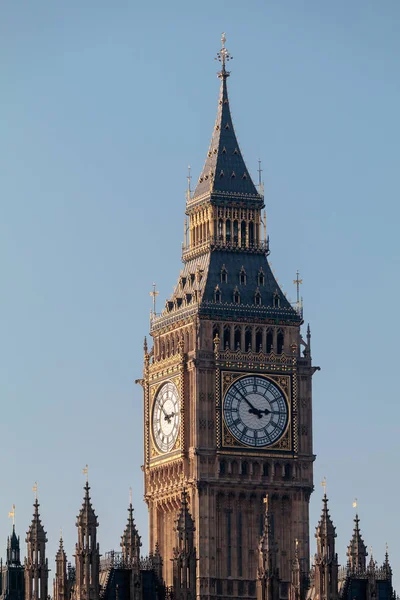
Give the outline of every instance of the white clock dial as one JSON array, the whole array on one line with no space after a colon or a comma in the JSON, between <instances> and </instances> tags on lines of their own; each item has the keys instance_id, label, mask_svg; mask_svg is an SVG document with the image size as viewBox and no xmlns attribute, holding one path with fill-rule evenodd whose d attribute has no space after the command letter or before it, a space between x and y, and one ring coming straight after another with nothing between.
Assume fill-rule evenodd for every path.
<instances>
[{"instance_id":1,"label":"white clock dial","mask_svg":"<svg viewBox=\"0 0 400 600\"><path fill-rule=\"evenodd\" d=\"M171 381L163 385L159 390L156 395L153 407L152 422L154 440L159 450L164 453L171 451L175 444L178 435L180 420L180 409L179 394L177 388Z\"/></svg>"},{"instance_id":2,"label":"white clock dial","mask_svg":"<svg viewBox=\"0 0 400 600\"><path fill-rule=\"evenodd\" d=\"M274 443L282 436L286 429L288 421L288 408L286 400L281 390L267 378L256 376L246 376L235 381L228 390L224 398L223 411L225 422L230 432L238 441L247 446L260 447L268 446Z\"/></svg>"}]
</instances>

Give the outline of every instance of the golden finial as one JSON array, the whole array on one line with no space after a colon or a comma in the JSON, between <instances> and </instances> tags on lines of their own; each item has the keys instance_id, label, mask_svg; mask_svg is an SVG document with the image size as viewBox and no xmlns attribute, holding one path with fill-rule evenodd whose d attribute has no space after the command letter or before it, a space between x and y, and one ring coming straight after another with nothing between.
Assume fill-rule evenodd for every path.
<instances>
[{"instance_id":1,"label":"golden finial","mask_svg":"<svg viewBox=\"0 0 400 600\"><path fill-rule=\"evenodd\" d=\"M191 178L192 180L191 171L191 167L192 166L188 165L188 171L187 180L188 184L187 185L187 194L186 192L187 201L190 201L191 197Z\"/></svg>"},{"instance_id":2,"label":"golden finial","mask_svg":"<svg viewBox=\"0 0 400 600\"><path fill-rule=\"evenodd\" d=\"M300 297L299 293L300 287L299 287L303 282L303 280L299 278L299 270L297 270L296 275L296 279L292 281L294 282L292 283L296 285L297 293L297 305L299 308L300 304Z\"/></svg>"},{"instance_id":3,"label":"golden finial","mask_svg":"<svg viewBox=\"0 0 400 600\"><path fill-rule=\"evenodd\" d=\"M38 486L37 482L35 482L32 488L33 493L34 491L35 501L39 500L38 499Z\"/></svg>"},{"instance_id":4,"label":"golden finial","mask_svg":"<svg viewBox=\"0 0 400 600\"><path fill-rule=\"evenodd\" d=\"M16 507L14 503L12 506L12 510L10 512L9 510L8 517L13 519L12 523L13 521L13 528L15 525L15 511Z\"/></svg>"},{"instance_id":5,"label":"golden finial","mask_svg":"<svg viewBox=\"0 0 400 600\"><path fill-rule=\"evenodd\" d=\"M132 487L129 488L129 493L130 505L132 505Z\"/></svg>"},{"instance_id":6,"label":"golden finial","mask_svg":"<svg viewBox=\"0 0 400 600\"><path fill-rule=\"evenodd\" d=\"M86 483L88 483L88 465L87 463L83 469L82 468L82 472L85 476L86 474Z\"/></svg>"},{"instance_id":7,"label":"golden finial","mask_svg":"<svg viewBox=\"0 0 400 600\"><path fill-rule=\"evenodd\" d=\"M220 50L217 54L216 60L221 61L222 68L218 75L220 78L224 78L228 77L230 73L226 71L225 66L227 62L233 58L228 51L225 46L226 40L226 34L222 32L221 43L222 45Z\"/></svg>"},{"instance_id":8,"label":"golden finial","mask_svg":"<svg viewBox=\"0 0 400 600\"><path fill-rule=\"evenodd\" d=\"M355 508L355 510L358 506L358 500L359 499L355 498L352 504L353 508Z\"/></svg>"},{"instance_id":9,"label":"golden finial","mask_svg":"<svg viewBox=\"0 0 400 600\"><path fill-rule=\"evenodd\" d=\"M156 283L153 282L153 289L150 293L150 295L153 299L153 304L152 315L155 316L156 314L156 299L160 292L156 291Z\"/></svg>"},{"instance_id":10,"label":"golden finial","mask_svg":"<svg viewBox=\"0 0 400 600\"><path fill-rule=\"evenodd\" d=\"M321 483L321 485L324 489L324 496L326 496L326 492L327 482L325 475Z\"/></svg>"}]
</instances>

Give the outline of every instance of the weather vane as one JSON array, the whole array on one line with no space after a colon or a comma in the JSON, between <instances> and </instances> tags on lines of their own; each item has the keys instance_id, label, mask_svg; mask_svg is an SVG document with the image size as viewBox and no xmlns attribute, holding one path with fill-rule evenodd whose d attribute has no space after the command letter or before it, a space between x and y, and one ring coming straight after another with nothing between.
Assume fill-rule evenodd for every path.
<instances>
[{"instance_id":1,"label":"weather vane","mask_svg":"<svg viewBox=\"0 0 400 600\"><path fill-rule=\"evenodd\" d=\"M233 59L232 55L228 51L225 46L226 38L226 34L222 32L221 42L222 46L219 52L218 52L215 60L221 61L222 68L218 75L220 77L228 77L230 74L230 72L226 71L225 66L228 61Z\"/></svg>"}]
</instances>

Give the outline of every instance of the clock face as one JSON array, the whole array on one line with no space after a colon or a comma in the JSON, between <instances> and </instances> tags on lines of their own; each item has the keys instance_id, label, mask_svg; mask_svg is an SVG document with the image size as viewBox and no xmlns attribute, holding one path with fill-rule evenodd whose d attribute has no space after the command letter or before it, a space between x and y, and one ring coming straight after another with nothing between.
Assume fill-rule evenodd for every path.
<instances>
[{"instance_id":1,"label":"clock face","mask_svg":"<svg viewBox=\"0 0 400 600\"><path fill-rule=\"evenodd\" d=\"M154 440L159 450L164 453L171 451L175 444L178 434L180 419L180 409L179 394L177 388L171 381L163 385L158 391L154 401L152 419L153 434Z\"/></svg>"},{"instance_id":2,"label":"clock face","mask_svg":"<svg viewBox=\"0 0 400 600\"><path fill-rule=\"evenodd\" d=\"M288 408L286 400L282 392L276 385L266 378L258 376L246 376L235 381L228 390L224 398L223 411L225 422L234 438L245 445L255 447L266 447L276 442L285 432L288 421Z\"/></svg>"}]
</instances>

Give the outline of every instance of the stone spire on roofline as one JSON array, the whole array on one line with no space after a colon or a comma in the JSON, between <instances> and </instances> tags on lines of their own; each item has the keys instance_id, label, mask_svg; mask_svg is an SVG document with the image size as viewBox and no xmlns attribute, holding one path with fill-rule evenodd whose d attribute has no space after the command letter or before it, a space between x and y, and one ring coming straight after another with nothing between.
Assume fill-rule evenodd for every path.
<instances>
[{"instance_id":1,"label":"stone spire on roofline","mask_svg":"<svg viewBox=\"0 0 400 600\"><path fill-rule=\"evenodd\" d=\"M221 84L217 116L206 161L194 192L192 200L196 200L205 194L213 194L232 195L242 199L258 200L263 203L263 198L258 192L252 180L244 161L235 133L231 115L227 87L227 79L231 73L226 70L226 63L232 58L225 46L226 36L222 34L222 47L216 57L221 63L221 69L218 74Z\"/></svg>"},{"instance_id":2,"label":"stone spire on roofline","mask_svg":"<svg viewBox=\"0 0 400 600\"><path fill-rule=\"evenodd\" d=\"M366 569L366 558L368 555L367 549L361 535L359 524L360 521L357 512L353 522L355 523L352 538L348 547L347 555L348 559L348 564L349 568L352 573L364 573Z\"/></svg>"},{"instance_id":3,"label":"stone spire on roofline","mask_svg":"<svg viewBox=\"0 0 400 600\"><path fill-rule=\"evenodd\" d=\"M139 568L140 558L141 538L138 532L133 516L133 508L131 495L132 491L130 491L130 503L128 509L128 521L121 539L121 544L122 554L124 562L127 566Z\"/></svg>"}]
</instances>

